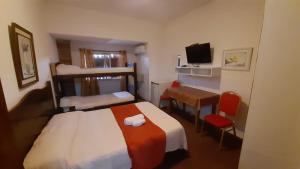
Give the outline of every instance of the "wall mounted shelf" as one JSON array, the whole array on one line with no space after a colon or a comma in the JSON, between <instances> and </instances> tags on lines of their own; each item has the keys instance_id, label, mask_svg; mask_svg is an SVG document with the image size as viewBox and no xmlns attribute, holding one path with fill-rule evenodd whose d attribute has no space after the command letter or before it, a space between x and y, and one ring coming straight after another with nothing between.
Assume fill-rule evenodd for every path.
<instances>
[{"instance_id":1,"label":"wall mounted shelf","mask_svg":"<svg viewBox=\"0 0 300 169\"><path fill-rule=\"evenodd\" d=\"M221 75L221 67L217 66L200 66L198 67L189 66L185 67L176 67L176 72L181 75L199 76L202 77L217 77Z\"/></svg>"}]
</instances>

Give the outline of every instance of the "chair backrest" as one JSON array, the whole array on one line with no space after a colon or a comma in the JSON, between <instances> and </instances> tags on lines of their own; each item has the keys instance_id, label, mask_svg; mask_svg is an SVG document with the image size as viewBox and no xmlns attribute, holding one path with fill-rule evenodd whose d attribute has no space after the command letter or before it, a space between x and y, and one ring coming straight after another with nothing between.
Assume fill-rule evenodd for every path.
<instances>
[{"instance_id":1,"label":"chair backrest","mask_svg":"<svg viewBox=\"0 0 300 169\"><path fill-rule=\"evenodd\" d=\"M181 83L180 82L176 80L177 81L173 81L171 85L172 88L176 88L181 87Z\"/></svg>"},{"instance_id":2,"label":"chair backrest","mask_svg":"<svg viewBox=\"0 0 300 169\"><path fill-rule=\"evenodd\" d=\"M231 116L235 116L237 113L239 109L240 101L240 96L235 93L230 91L231 92L226 92L222 93L221 98L220 96L219 111L225 112L224 113Z\"/></svg>"}]
</instances>

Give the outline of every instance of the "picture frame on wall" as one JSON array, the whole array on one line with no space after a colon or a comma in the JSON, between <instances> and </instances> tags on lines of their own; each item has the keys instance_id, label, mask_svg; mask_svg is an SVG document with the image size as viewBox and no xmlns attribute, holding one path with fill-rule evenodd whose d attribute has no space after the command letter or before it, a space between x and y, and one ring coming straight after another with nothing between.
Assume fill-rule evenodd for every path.
<instances>
[{"instance_id":1,"label":"picture frame on wall","mask_svg":"<svg viewBox=\"0 0 300 169\"><path fill-rule=\"evenodd\" d=\"M222 69L227 70L234 70L245 71L249 71L250 69L251 61L253 50L253 48L242 48L238 49L224 50L223 54L222 65Z\"/></svg>"},{"instance_id":2,"label":"picture frame on wall","mask_svg":"<svg viewBox=\"0 0 300 169\"><path fill-rule=\"evenodd\" d=\"M15 23L13 23L9 26L10 40L12 53L15 70L18 84L18 86L20 89L31 85L39 81L38 72L36 61L34 46L33 39L33 34L29 31L19 25Z\"/></svg>"}]
</instances>

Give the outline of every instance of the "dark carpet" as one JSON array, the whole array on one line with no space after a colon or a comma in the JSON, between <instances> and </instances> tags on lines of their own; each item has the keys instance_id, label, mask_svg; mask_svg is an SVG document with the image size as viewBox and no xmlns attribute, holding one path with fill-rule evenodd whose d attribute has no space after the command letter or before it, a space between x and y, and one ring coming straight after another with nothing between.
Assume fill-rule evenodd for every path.
<instances>
[{"instance_id":1,"label":"dark carpet","mask_svg":"<svg viewBox=\"0 0 300 169\"><path fill-rule=\"evenodd\" d=\"M205 134L196 133L194 125L193 118L189 116L184 113L177 110L177 112L170 114L181 123L185 129L188 143L188 152L184 151L178 151L167 154L163 163L156 169L237 169L238 165L241 148L242 140L235 137L230 134L226 134L224 137L224 145L221 151L219 148L218 143L220 134L218 130L211 126L207 126L205 129Z\"/></svg>"}]
</instances>

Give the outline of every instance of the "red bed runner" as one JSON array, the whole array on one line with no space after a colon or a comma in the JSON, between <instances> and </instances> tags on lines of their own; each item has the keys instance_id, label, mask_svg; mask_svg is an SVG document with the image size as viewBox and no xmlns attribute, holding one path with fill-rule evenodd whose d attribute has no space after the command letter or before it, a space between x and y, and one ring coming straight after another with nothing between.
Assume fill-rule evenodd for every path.
<instances>
[{"instance_id":1,"label":"red bed runner","mask_svg":"<svg viewBox=\"0 0 300 169\"><path fill-rule=\"evenodd\" d=\"M166 136L165 132L148 119L145 115L146 122L142 126L136 127L131 126L127 126L124 124L124 120L126 117L133 116L139 114L144 114L133 104L127 104L129 105L116 106L111 108L112 111L117 122L121 129L125 139L130 157L132 161L132 169L152 169L160 164L163 160L165 152L166 142Z\"/></svg>"}]
</instances>

